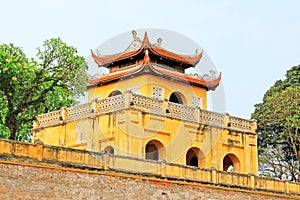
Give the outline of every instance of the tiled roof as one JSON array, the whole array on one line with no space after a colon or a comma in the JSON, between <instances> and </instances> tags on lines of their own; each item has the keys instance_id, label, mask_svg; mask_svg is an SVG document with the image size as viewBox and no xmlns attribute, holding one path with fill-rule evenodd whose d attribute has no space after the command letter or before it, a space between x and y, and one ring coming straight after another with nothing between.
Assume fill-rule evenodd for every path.
<instances>
[{"instance_id":1,"label":"tiled roof","mask_svg":"<svg viewBox=\"0 0 300 200\"><path fill-rule=\"evenodd\" d=\"M203 53L203 51L202 50L200 54L193 56L188 56L176 54L166 50L156 45L151 44L147 35L147 33L145 33L145 35L140 47L134 49L130 51L127 50L121 53L108 56L104 56L96 55L92 50L91 52L92 56L95 61L99 66L103 66L118 61L124 60L130 58L134 56L143 54L146 50L148 50L150 54L155 55L160 58L165 58L163 59L174 61L183 64L187 65L189 67L195 67L202 57Z\"/></svg>"},{"instance_id":2,"label":"tiled roof","mask_svg":"<svg viewBox=\"0 0 300 200\"><path fill-rule=\"evenodd\" d=\"M171 68L163 68L158 65L151 63L147 62L140 65L115 72L109 74L96 79L92 80L89 81L89 87L93 87L98 85L100 84L104 84L108 82L117 81L123 78L137 76L143 74L150 74L166 78L167 79L175 79L176 81L183 82L193 85L201 86L207 89L208 90L214 90L219 84L221 80L221 73L217 78L208 80L198 78L182 73L176 71Z\"/></svg>"}]
</instances>

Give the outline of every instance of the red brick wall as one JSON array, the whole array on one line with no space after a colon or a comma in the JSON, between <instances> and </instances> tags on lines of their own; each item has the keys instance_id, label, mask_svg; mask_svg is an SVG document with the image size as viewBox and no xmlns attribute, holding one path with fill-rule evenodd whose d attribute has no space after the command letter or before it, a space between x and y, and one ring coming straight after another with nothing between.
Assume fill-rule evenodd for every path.
<instances>
[{"instance_id":1,"label":"red brick wall","mask_svg":"<svg viewBox=\"0 0 300 200\"><path fill-rule=\"evenodd\" d=\"M133 178L133 176L126 174L117 174L115 175L111 172L101 172L73 169L64 169L34 166L28 166L4 163L0 163L0 199L90 199L179 199L234 199L238 200L243 199L245 200L292 199L287 197L256 192L247 192L230 188L226 189L221 189L214 186L180 182L164 181L159 179L149 178Z\"/></svg>"}]
</instances>

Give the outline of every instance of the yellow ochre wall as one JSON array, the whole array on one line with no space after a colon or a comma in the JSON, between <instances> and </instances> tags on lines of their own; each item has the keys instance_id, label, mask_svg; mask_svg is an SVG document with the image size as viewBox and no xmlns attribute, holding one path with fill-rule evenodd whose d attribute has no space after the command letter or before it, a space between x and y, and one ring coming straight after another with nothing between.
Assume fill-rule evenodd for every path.
<instances>
[{"instance_id":1,"label":"yellow ochre wall","mask_svg":"<svg viewBox=\"0 0 300 200\"><path fill-rule=\"evenodd\" d=\"M90 117L78 120L73 120L53 126L49 126L44 128L38 128L34 130L34 138L42 141L46 144L99 152L104 150L105 147L110 146L114 148L114 154L141 158L145 158L145 148L148 142L152 140L158 140L163 144L164 148L160 153L162 156L158 159L162 159L169 163L186 164L186 154L190 147L198 147L201 151L199 162L199 167L204 168L209 168L214 167L219 170L223 170L223 159L228 154L234 154L240 162L234 167L234 171L247 174L252 173L257 174L257 153L256 134L249 134L238 131L229 130L221 127L209 126L173 118L144 113L138 110L129 109L100 115L94 118Z\"/></svg>"},{"instance_id":2,"label":"yellow ochre wall","mask_svg":"<svg viewBox=\"0 0 300 200\"><path fill-rule=\"evenodd\" d=\"M164 160L169 163L187 164L187 153L191 148L196 149L198 160L198 168L209 168L213 167L219 170L223 170L223 162L226 155L230 156L233 166L233 171L246 174L250 173L257 174L257 145L256 122L233 117L227 114L223 114L207 111L206 89L199 86L191 85L187 83L177 82L148 74L137 76L88 88L88 103L80 107L74 107L72 116L65 113L69 112L66 107L57 112L41 115L38 119L33 129L33 141L41 141L45 144L99 152L103 151L108 147L112 147L115 155L120 155L146 159L146 145L153 142L159 150L159 160ZM172 92L180 92L185 100L184 105L172 105L168 100ZM152 98L152 87L163 87L163 99L157 100ZM202 97L202 109L192 107L192 96ZM108 98L109 94L117 89L123 94ZM140 94L136 95L127 91L133 88L140 88Z\"/></svg>"},{"instance_id":3,"label":"yellow ochre wall","mask_svg":"<svg viewBox=\"0 0 300 200\"><path fill-rule=\"evenodd\" d=\"M206 89L192 85L187 82L186 83L182 82L177 82L149 74L144 74L139 76L117 81L118 82L113 82L106 84L100 85L96 87L92 87L88 89L88 101L90 102L94 98L107 98L112 91L119 90L122 94L129 90L133 88L140 88L140 94L144 96L152 97L152 88L156 86L164 89L164 98L169 100L170 95L174 92L180 92L184 96L185 100L184 105L192 106L192 96L197 96L202 97L202 108L207 109Z\"/></svg>"}]
</instances>

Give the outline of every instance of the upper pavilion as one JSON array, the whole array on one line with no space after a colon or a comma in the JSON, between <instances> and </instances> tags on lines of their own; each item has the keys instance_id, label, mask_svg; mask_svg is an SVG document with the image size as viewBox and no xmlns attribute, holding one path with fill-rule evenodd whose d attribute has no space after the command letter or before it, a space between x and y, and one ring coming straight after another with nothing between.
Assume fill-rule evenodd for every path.
<instances>
[{"instance_id":1,"label":"upper pavilion","mask_svg":"<svg viewBox=\"0 0 300 200\"><path fill-rule=\"evenodd\" d=\"M161 47L161 40L159 37L156 44L151 44L146 31L143 40L136 36L136 31L132 31L133 40L126 50L120 53L112 55L101 55L91 51L92 57L99 67L104 67L109 69L109 74L89 81L88 87L89 91L89 100L96 97L105 97L106 95L100 94L96 88L101 88L105 90L104 85L109 85L114 82L119 82L118 86L114 93L107 95L109 96L122 93L123 92L117 89L121 87L120 83L125 80L131 79L135 77L143 76L144 77L148 75L157 79L158 83L164 80L172 81L173 83L177 83L177 89L182 88L182 91L175 91L175 97L179 100L174 102L183 104L186 97L183 93L187 93L188 99L194 100L191 95L198 91L198 94L203 93L201 95L194 95L194 99L198 96L198 100L205 104L205 105L195 105L206 109L206 92L204 91L213 90L219 85L221 78L221 74L217 77L210 77L205 79L200 76L194 76L185 74L185 70L189 68L195 68L200 61L203 55L203 49L199 54L197 49L195 55L180 55L169 51ZM141 86L145 86L145 80L141 84L140 80L133 83L126 81L127 90L130 89L134 92L141 91ZM153 92L144 90L143 95L153 97ZM192 102L185 102L188 105L192 106ZM161 97L165 98L167 95L162 94ZM188 90L183 89L182 87L186 88L189 87ZM140 82L140 86L136 85ZM170 85L169 83L164 86Z\"/></svg>"}]
</instances>

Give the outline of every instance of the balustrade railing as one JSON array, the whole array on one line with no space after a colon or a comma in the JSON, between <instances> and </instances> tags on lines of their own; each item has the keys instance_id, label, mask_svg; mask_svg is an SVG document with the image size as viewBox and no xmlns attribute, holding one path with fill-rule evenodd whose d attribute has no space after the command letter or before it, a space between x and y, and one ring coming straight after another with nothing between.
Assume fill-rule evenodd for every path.
<instances>
[{"instance_id":1,"label":"balustrade railing","mask_svg":"<svg viewBox=\"0 0 300 200\"><path fill-rule=\"evenodd\" d=\"M125 108L125 96L123 95L117 95L115 96L103 99L97 99L96 102L97 112L98 112L102 113L115 111L121 108Z\"/></svg>"},{"instance_id":2,"label":"balustrade railing","mask_svg":"<svg viewBox=\"0 0 300 200\"><path fill-rule=\"evenodd\" d=\"M196 108L188 106L187 106L180 104L169 102L168 103L168 114L169 116L178 118L182 119L191 120L195 121L195 112Z\"/></svg>"},{"instance_id":3,"label":"balustrade railing","mask_svg":"<svg viewBox=\"0 0 300 200\"><path fill-rule=\"evenodd\" d=\"M88 104L77 105L72 107L66 108L66 118L69 119L82 118L80 117L88 116L92 111L92 104L90 103L86 103Z\"/></svg>"},{"instance_id":4,"label":"balustrade railing","mask_svg":"<svg viewBox=\"0 0 300 200\"><path fill-rule=\"evenodd\" d=\"M230 127L235 129L244 130L251 131L252 120L248 120L236 117L230 116L229 115L229 119Z\"/></svg>"},{"instance_id":5,"label":"balustrade railing","mask_svg":"<svg viewBox=\"0 0 300 200\"><path fill-rule=\"evenodd\" d=\"M87 117L91 114L98 115L105 113L114 112L118 110L130 108L139 110L146 113L157 114L184 120L192 121L192 122L228 128L244 131L253 132L254 128L253 121L239 118L220 113L204 110L197 108L167 101L159 100L153 98L135 94L127 93L103 99L96 99L91 103L84 104L68 108L64 108L60 110L44 114L38 115L36 118L36 127L51 125L59 122L62 120L69 120Z\"/></svg>"},{"instance_id":6,"label":"balustrade railing","mask_svg":"<svg viewBox=\"0 0 300 200\"><path fill-rule=\"evenodd\" d=\"M50 124L54 124L59 122L61 118L61 112L59 109L58 111L54 111L49 113L37 115L36 118L36 120L40 126L48 125Z\"/></svg>"},{"instance_id":7,"label":"balustrade railing","mask_svg":"<svg viewBox=\"0 0 300 200\"><path fill-rule=\"evenodd\" d=\"M199 115L200 121L200 123L211 125L223 126L224 125L225 115L226 114L223 114L215 112L205 110L201 110L200 113L200 117Z\"/></svg>"},{"instance_id":8,"label":"balustrade railing","mask_svg":"<svg viewBox=\"0 0 300 200\"><path fill-rule=\"evenodd\" d=\"M132 107L144 111L151 113L154 113L163 114L163 107L162 105L163 101L153 98L148 97L135 94L132 94L131 103L132 101Z\"/></svg>"}]
</instances>

